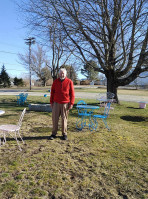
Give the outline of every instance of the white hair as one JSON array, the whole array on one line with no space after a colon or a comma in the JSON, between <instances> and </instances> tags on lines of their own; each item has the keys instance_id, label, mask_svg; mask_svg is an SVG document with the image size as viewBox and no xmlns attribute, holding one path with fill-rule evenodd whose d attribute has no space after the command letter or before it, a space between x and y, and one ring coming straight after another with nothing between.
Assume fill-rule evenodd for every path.
<instances>
[{"instance_id":1,"label":"white hair","mask_svg":"<svg viewBox=\"0 0 148 199\"><path fill-rule=\"evenodd\" d=\"M61 71L65 73L66 76L67 74L67 70L64 68L60 68L59 73L59 75Z\"/></svg>"}]
</instances>

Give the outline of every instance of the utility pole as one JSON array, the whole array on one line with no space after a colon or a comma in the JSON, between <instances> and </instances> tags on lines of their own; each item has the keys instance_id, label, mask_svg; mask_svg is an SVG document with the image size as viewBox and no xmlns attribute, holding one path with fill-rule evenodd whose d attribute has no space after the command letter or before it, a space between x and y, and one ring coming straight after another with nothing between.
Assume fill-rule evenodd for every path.
<instances>
[{"instance_id":1,"label":"utility pole","mask_svg":"<svg viewBox=\"0 0 148 199\"><path fill-rule=\"evenodd\" d=\"M25 42L28 46L29 44L29 67L30 81L30 91L31 89L31 45L35 43L35 38L34 37L30 37L26 39L25 38L26 42Z\"/></svg>"}]
</instances>

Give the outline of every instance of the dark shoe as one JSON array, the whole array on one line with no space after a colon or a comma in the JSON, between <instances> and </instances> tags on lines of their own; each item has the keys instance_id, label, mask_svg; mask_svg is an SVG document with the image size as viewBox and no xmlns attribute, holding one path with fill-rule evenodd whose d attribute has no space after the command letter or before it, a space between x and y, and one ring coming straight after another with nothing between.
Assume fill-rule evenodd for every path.
<instances>
[{"instance_id":1,"label":"dark shoe","mask_svg":"<svg viewBox=\"0 0 148 199\"><path fill-rule=\"evenodd\" d=\"M48 139L51 140L55 139L56 137L56 135L51 135L51 137L50 135Z\"/></svg>"},{"instance_id":2,"label":"dark shoe","mask_svg":"<svg viewBox=\"0 0 148 199\"><path fill-rule=\"evenodd\" d=\"M62 139L63 137L63 140L68 140L67 135L63 135Z\"/></svg>"}]
</instances>

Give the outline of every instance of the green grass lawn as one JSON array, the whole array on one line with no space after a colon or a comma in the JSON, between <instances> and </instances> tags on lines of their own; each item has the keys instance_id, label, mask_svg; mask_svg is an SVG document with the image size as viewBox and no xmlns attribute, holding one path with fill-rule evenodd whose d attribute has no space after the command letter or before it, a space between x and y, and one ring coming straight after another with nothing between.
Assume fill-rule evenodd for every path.
<instances>
[{"instance_id":1,"label":"green grass lawn","mask_svg":"<svg viewBox=\"0 0 148 199\"><path fill-rule=\"evenodd\" d=\"M148 133L148 107L145 109L139 109L139 103L123 102L119 105L114 105L114 110L111 110L108 121L111 131L106 130L101 120L96 132L90 132L88 128L84 128L82 131L78 131L75 126L77 117L77 111L75 107L70 111L68 126L68 141L64 141L60 139L61 131L59 130L57 139L51 141L47 139L52 130L52 126L51 113L43 112L35 112L27 110L24 118L21 132L25 141L25 145L21 144L23 151L19 151L15 140L10 137L7 138L6 145L0 147L0 199L7 199L9 198L18 199L85 199L89 198L96 199L144 199L148 198L148 141L147 137ZM5 114L0 116L0 124L9 123L16 124L22 111L27 105L21 107L17 105L15 96L0 96L0 109L5 110ZM48 103L50 98L36 97L28 96L28 103ZM84 100L89 104L97 105L95 100ZM75 104L80 100L76 99Z\"/></svg>"}]
</instances>

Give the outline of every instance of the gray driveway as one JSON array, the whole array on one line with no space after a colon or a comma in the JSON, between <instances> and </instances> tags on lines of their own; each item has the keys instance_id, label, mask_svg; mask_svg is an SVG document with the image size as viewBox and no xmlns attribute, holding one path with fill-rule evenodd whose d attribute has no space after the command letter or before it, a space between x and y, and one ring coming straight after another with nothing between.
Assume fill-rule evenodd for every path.
<instances>
[{"instance_id":1,"label":"gray driveway","mask_svg":"<svg viewBox=\"0 0 148 199\"><path fill-rule=\"evenodd\" d=\"M118 94L119 101L124 101L139 102L143 101L147 103L148 103L148 96L142 96L128 95L124 95ZM83 98L92 99L96 99L97 94L95 93L88 93L80 92L76 92L75 94L76 98Z\"/></svg>"},{"instance_id":2,"label":"gray driveway","mask_svg":"<svg viewBox=\"0 0 148 199\"><path fill-rule=\"evenodd\" d=\"M143 96L127 95L123 95L119 94L118 97L120 101L126 101L139 102L143 101L147 103L148 103L148 96ZM91 93L79 92L75 92L75 97L77 98L92 99L96 99L97 93ZM21 92L20 91L14 90L0 90L0 95L17 95ZM49 91L48 93L47 92L43 93L37 92L28 92L28 95L33 96L44 96L44 94L48 94L46 95L49 96L50 96L50 95Z\"/></svg>"}]
</instances>

